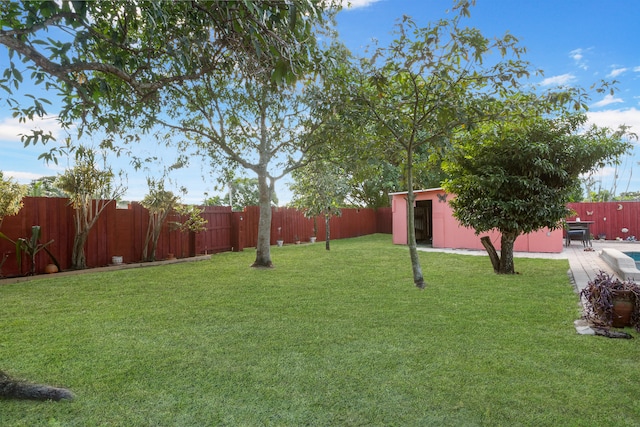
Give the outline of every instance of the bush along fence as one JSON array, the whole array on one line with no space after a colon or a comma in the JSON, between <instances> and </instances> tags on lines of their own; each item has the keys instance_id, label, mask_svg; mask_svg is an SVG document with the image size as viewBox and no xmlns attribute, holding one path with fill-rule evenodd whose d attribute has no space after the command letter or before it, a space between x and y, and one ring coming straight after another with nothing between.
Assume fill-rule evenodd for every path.
<instances>
[{"instance_id":1,"label":"bush along fence","mask_svg":"<svg viewBox=\"0 0 640 427\"><path fill-rule=\"evenodd\" d=\"M640 240L640 202L636 201L618 201L614 202L587 202L571 203L567 206L576 212L576 215L567 219L574 220L579 217L581 221L592 221L590 228L594 238L604 238L608 240L613 240L617 239L626 240L631 240L635 237L636 240Z\"/></svg>"},{"instance_id":2,"label":"bush along fence","mask_svg":"<svg viewBox=\"0 0 640 427\"><path fill-rule=\"evenodd\" d=\"M179 258L230 251L241 251L246 247L256 247L259 207L247 207L244 212L232 212L230 207L203 207L202 215L207 222L205 231L197 233L179 231L170 225L180 219L176 214L170 215L163 227L158 243L157 259L166 259L174 256ZM138 203L130 203L126 209L117 208L114 201L108 205L92 229L85 247L88 268L104 266L114 263L113 257L121 257L124 263L141 262L143 250L149 219L148 211ZM13 240L31 237L32 226L40 226L40 243L53 242L46 247L55 257L63 270L70 268L74 234L74 211L67 198L26 197L23 201L24 206L17 216L5 217L0 231ZM340 239L376 233L391 233L391 208L376 209L342 209L342 216L330 220L331 239ZM271 244L275 245L277 240L283 240L286 245L297 241L309 242L314 230L314 219L305 218L302 212L288 208L273 208L271 235ZM17 261L15 245L0 238L0 277L22 276L28 272L29 263L24 253L20 269ZM35 273L42 273L52 259L42 250L36 258ZM325 236L324 219L317 217L317 241L323 241Z\"/></svg>"}]
</instances>

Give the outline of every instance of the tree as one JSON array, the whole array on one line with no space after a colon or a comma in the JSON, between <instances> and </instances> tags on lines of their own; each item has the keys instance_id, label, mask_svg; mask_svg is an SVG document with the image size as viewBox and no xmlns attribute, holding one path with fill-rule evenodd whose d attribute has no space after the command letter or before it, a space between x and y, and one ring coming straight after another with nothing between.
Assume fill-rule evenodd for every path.
<instances>
[{"instance_id":1,"label":"tree","mask_svg":"<svg viewBox=\"0 0 640 427\"><path fill-rule=\"evenodd\" d=\"M227 79L204 78L176 88L162 101L174 106L166 119L161 120L162 124L184 138L183 144L195 145L203 155L209 158L213 167L242 168L256 174L260 212L255 267L272 267L270 251L271 204L274 199L274 188L277 181L305 163L312 146L323 142L311 137L327 117L326 113L327 107L310 103L307 94L315 84L322 84L327 81L305 81L305 85L275 85L270 82L263 70L257 69L251 75L238 70Z\"/></svg>"},{"instance_id":2,"label":"tree","mask_svg":"<svg viewBox=\"0 0 640 427\"><path fill-rule=\"evenodd\" d=\"M301 209L307 218L323 217L325 221L325 249L330 251L330 217L340 215L340 209L349 191L349 187L344 177L344 170L327 160L317 160L293 172L294 183L289 186L294 193L294 197L291 203L294 207ZM314 225L314 233L317 231Z\"/></svg>"},{"instance_id":3,"label":"tree","mask_svg":"<svg viewBox=\"0 0 640 427\"><path fill-rule=\"evenodd\" d=\"M9 178L5 179L1 170L0 173L0 228L1 228L3 220L6 216L12 216L17 214L23 206L22 200L27 192L26 186L21 185ZM5 254L1 260L0 258L0 277L2 277L1 269L9 255ZM2 233L0 231L0 237L1 237L14 243L17 243L8 238Z\"/></svg>"},{"instance_id":4,"label":"tree","mask_svg":"<svg viewBox=\"0 0 640 427\"><path fill-rule=\"evenodd\" d=\"M93 2L63 1L29 1L0 2L0 43L9 50L9 59L0 79L0 88L8 93L7 105L22 120L45 116L49 98L27 95L30 105L24 100L12 96L20 91L27 78L37 87L60 93L63 106L58 116L65 126L80 117L88 128L102 127L114 132L141 114L149 115L145 125L152 126L161 105L155 101L163 89L170 85L199 80L204 76L219 76L247 63L267 70L270 80L277 83L290 82L317 62L315 25L324 25L332 4L319 0L286 2L274 1L200 1L180 2L127 0ZM51 134L35 131L22 139L28 144L51 139Z\"/></svg>"},{"instance_id":5,"label":"tree","mask_svg":"<svg viewBox=\"0 0 640 427\"><path fill-rule=\"evenodd\" d=\"M27 192L26 186L17 183L10 178L4 178L2 171L0 171L0 228L4 217L16 215L23 206L22 201Z\"/></svg>"},{"instance_id":6,"label":"tree","mask_svg":"<svg viewBox=\"0 0 640 427\"><path fill-rule=\"evenodd\" d=\"M144 207L149 211L149 222L143 250L142 258L146 261L155 261L157 245L162 228L168 216L177 206L179 201L179 197L175 195L171 191L165 190L163 181L158 181L148 178L147 182L150 190L140 203Z\"/></svg>"},{"instance_id":7,"label":"tree","mask_svg":"<svg viewBox=\"0 0 640 427\"><path fill-rule=\"evenodd\" d=\"M56 176L45 176L37 179L32 180L28 187L28 195L34 197L66 197L63 191L55 186Z\"/></svg>"},{"instance_id":8,"label":"tree","mask_svg":"<svg viewBox=\"0 0 640 427\"><path fill-rule=\"evenodd\" d=\"M218 195L211 196L209 197L205 192L205 198L203 202L204 207L205 206L229 206L229 202L228 197L222 197Z\"/></svg>"},{"instance_id":9,"label":"tree","mask_svg":"<svg viewBox=\"0 0 640 427\"><path fill-rule=\"evenodd\" d=\"M248 206L258 206L260 203L260 191L257 178L234 178L229 184L229 193L221 200L227 200L231 201L232 210L241 211ZM271 194L271 204L278 206L278 198L274 190Z\"/></svg>"},{"instance_id":10,"label":"tree","mask_svg":"<svg viewBox=\"0 0 640 427\"><path fill-rule=\"evenodd\" d=\"M195 232L205 231L207 222L201 215L204 210L192 205L181 204L179 196L174 195L174 193L165 189L164 184L164 180L156 180L148 177L147 182L149 191L140 203L144 207L148 210L149 216L149 221L142 256L143 260L151 262L156 260L156 255L157 247L162 228L170 214L174 213L178 215L179 221L171 221L169 224L170 228L184 232L188 231Z\"/></svg>"},{"instance_id":11,"label":"tree","mask_svg":"<svg viewBox=\"0 0 640 427\"><path fill-rule=\"evenodd\" d=\"M584 113L563 113L555 117L550 117L545 107L545 114L530 110L525 113L485 123L459 134L450 159L444 166L452 177L444 184L445 189L457 197L450 202L456 217L462 225L474 228L479 233L495 229L501 233L501 254L499 258L489 239L483 239L483 243L489 252L494 270L502 274L514 274L513 246L517 236L547 227L553 229L560 227L562 219L570 214L566 205L578 182L579 176L616 159L630 149L630 144L622 139L628 134L625 126L615 131L594 126L584 129L587 119ZM502 112L509 110L500 102Z\"/></svg>"},{"instance_id":12,"label":"tree","mask_svg":"<svg viewBox=\"0 0 640 427\"><path fill-rule=\"evenodd\" d=\"M192 232L196 233L206 230L206 225L208 221L201 216L204 210L194 205L178 204L174 209L180 220L171 222L172 227L182 232Z\"/></svg>"},{"instance_id":13,"label":"tree","mask_svg":"<svg viewBox=\"0 0 640 427\"><path fill-rule=\"evenodd\" d=\"M105 165L101 168L98 164L98 160L94 149L79 146L75 150L75 165L58 177L55 185L67 194L75 211L74 217L75 233L71 261L71 267L75 269L83 269L87 267L84 248L90 231L107 205L122 196L125 191L124 187L114 185L115 176L111 168Z\"/></svg>"},{"instance_id":14,"label":"tree","mask_svg":"<svg viewBox=\"0 0 640 427\"><path fill-rule=\"evenodd\" d=\"M420 290L426 286L418 257L414 223L414 168L417 152L428 158L441 155L448 147L451 136L457 128L485 119L484 103L492 96L518 86L518 78L528 75L528 64L518 59L524 50L517 45L517 40L510 35L491 40L483 36L477 29L461 27L460 20L469 14L470 1L459 0L454 9L458 14L452 19L439 21L425 28L420 28L407 16L397 27L396 37L387 48L378 48L371 57L361 61L362 76L353 96L362 107L360 114L367 114L372 122L379 141L392 149L392 155L401 157L407 188L409 247L414 283ZM483 61L491 52L498 52L501 56L499 61L485 65Z\"/></svg>"},{"instance_id":15,"label":"tree","mask_svg":"<svg viewBox=\"0 0 640 427\"><path fill-rule=\"evenodd\" d=\"M624 192L620 194L620 200L623 200L636 201L640 200L640 191L635 191L631 192Z\"/></svg>"}]
</instances>

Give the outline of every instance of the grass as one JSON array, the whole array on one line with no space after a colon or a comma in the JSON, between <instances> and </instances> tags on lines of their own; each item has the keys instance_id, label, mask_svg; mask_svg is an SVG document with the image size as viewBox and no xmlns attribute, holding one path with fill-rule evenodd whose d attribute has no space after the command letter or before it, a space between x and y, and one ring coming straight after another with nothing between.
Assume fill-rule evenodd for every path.
<instances>
[{"instance_id":1,"label":"grass","mask_svg":"<svg viewBox=\"0 0 640 427\"><path fill-rule=\"evenodd\" d=\"M420 254L428 288L422 292L413 287L407 248L392 245L387 234L332 242L332 251L326 252L321 244L273 248L274 270L250 270L255 252L218 254L209 261L47 279L0 287L0 368L20 378L70 387L78 397L72 402L1 401L0 424L15 426L193 426L216 425L243 426L495 426L587 426L640 424L640 372L637 368L640 352L637 340L615 340L577 335L572 323L578 316L577 298L567 278L566 260L516 259L517 276L495 276L486 257L430 253Z\"/></svg>"}]
</instances>

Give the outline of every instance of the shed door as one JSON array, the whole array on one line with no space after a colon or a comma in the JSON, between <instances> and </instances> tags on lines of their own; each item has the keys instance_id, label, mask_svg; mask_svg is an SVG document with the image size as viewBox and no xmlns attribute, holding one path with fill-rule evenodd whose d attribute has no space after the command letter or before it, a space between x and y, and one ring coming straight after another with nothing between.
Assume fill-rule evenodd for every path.
<instances>
[{"instance_id":1,"label":"shed door","mask_svg":"<svg viewBox=\"0 0 640 427\"><path fill-rule=\"evenodd\" d=\"M416 242L426 244L432 244L433 229L432 231L432 200L422 200L416 202L415 213L415 226Z\"/></svg>"}]
</instances>

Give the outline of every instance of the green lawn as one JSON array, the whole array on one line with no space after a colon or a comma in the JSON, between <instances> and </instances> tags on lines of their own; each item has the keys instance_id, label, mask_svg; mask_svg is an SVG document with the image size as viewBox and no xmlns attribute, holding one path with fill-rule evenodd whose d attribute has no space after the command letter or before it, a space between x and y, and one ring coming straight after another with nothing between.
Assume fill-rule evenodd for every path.
<instances>
[{"instance_id":1,"label":"green lawn","mask_svg":"<svg viewBox=\"0 0 640 427\"><path fill-rule=\"evenodd\" d=\"M208 261L46 279L0 287L0 368L20 378L70 387L78 397L71 402L0 401L0 425L7 426L437 426L591 426L640 424L640 342L577 335L572 323L578 316L577 298L567 278L568 262L536 259L515 260L520 275L505 277L494 275L486 257L428 253L421 254L428 289L420 291L413 286L407 248L393 245L388 234L332 242L332 251L326 252L323 244L273 247L272 254L276 269L250 270L255 252L217 254Z\"/></svg>"}]
</instances>

